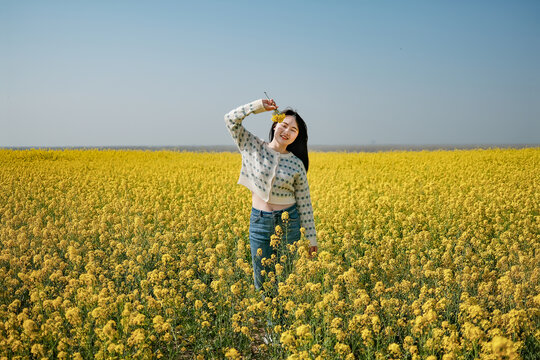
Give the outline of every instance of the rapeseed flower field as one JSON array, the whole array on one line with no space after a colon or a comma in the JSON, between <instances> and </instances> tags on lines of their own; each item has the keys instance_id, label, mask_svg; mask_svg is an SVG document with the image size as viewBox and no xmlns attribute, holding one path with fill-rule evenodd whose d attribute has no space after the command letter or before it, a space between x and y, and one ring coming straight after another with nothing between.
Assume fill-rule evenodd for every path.
<instances>
[{"instance_id":1,"label":"rapeseed flower field","mask_svg":"<svg viewBox=\"0 0 540 360\"><path fill-rule=\"evenodd\" d=\"M239 153L199 153L160 151L74 150L0 150L0 359L348 359L534 359L540 352L540 148L370 153L310 153L309 180L320 252L310 259L306 239L284 249L274 261L276 271L265 274L267 288L276 291L263 299L254 289L248 236L251 195L247 189L236 184L241 164ZM262 342L268 318L275 342ZM282 229L278 229L272 240L279 245Z\"/></svg>"}]
</instances>

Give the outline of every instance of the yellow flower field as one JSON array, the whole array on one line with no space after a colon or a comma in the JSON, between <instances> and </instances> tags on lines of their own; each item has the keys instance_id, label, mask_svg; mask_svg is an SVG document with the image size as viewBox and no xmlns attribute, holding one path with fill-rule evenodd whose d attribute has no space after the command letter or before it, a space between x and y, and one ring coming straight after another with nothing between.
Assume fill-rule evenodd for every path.
<instances>
[{"instance_id":1,"label":"yellow flower field","mask_svg":"<svg viewBox=\"0 0 540 360\"><path fill-rule=\"evenodd\" d=\"M195 359L227 358L238 359L537 359L540 348L540 148L508 149L367 153L310 153L309 180L320 252L312 259L307 254L308 241L304 239L275 259L277 272L266 274L267 286L277 286L277 293L264 301L254 290L248 235L251 193L236 183L242 162L239 153L198 153L163 151L73 150L0 150L0 359L130 359L134 358ZM264 344L261 338L268 318L273 320L274 343ZM292 260L292 271L285 265Z\"/></svg>"}]
</instances>

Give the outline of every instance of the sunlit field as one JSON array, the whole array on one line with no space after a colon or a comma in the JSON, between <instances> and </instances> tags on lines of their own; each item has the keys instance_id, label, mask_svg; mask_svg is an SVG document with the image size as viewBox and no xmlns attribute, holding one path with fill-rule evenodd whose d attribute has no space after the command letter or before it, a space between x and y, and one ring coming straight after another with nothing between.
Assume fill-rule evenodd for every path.
<instances>
[{"instance_id":1,"label":"sunlit field","mask_svg":"<svg viewBox=\"0 0 540 360\"><path fill-rule=\"evenodd\" d=\"M273 272L266 275L268 289L278 289L264 300L254 289L248 234L252 194L237 182L241 165L240 153L197 153L165 151L71 150L0 150L0 359L130 359L134 358L195 359L227 358L232 359L537 359L540 352L540 148L511 149L362 153L310 153L309 180L320 252L311 259L307 253L308 241L303 238L296 246L282 247ZM269 318L275 341L267 345L261 340ZM281 265L293 260L292 272Z\"/></svg>"}]
</instances>

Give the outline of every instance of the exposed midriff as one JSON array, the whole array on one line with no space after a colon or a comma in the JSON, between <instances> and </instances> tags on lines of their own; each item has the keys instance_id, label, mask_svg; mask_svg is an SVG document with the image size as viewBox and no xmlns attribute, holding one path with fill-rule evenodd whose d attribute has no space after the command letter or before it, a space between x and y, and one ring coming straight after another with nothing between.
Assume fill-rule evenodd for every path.
<instances>
[{"instance_id":1,"label":"exposed midriff","mask_svg":"<svg viewBox=\"0 0 540 360\"><path fill-rule=\"evenodd\" d=\"M263 200L256 194L252 191L251 194L251 205L256 209L264 211L275 211L285 209L294 204L272 204Z\"/></svg>"}]
</instances>

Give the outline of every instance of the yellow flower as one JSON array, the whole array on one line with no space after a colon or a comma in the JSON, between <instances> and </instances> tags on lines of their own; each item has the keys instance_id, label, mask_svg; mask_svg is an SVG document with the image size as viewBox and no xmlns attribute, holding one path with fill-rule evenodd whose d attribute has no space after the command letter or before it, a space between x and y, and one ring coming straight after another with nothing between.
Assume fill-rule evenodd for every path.
<instances>
[{"instance_id":1,"label":"yellow flower","mask_svg":"<svg viewBox=\"0 0 540 360\"><path fill-rule=\"evenodd\" d=\"M280 114L276 109L272 117L272 121L275 122L281 123L284 119L287 116L284 114Z\"/></svg>"},{"instance_id":2,"label":"yellow flower","mask_svg":"<svg viewBox=\"0 0 540 360\"><path fill-rule=\"evenodd\" d=\"M310 336L311 334L310 327L311 326L303 324L305 325L300 325L296 330L296 335L301 338Z\"/></svg>"},{"instance_id":3,"label":"yellow flower","mask_svg":"<svg viewBox=\"0 0 540 360\"><path fill-rule=\"evenodd\" d=\"M37 327L36 323L32 320L30 319L28 319L23 322L23 329L27 336L31 337L35 336L37 331Z\"/></svg>"},{"instance_id":4,"label":"yellow flower","mask_svg":"<svg viewBox=\"0 0 540 360\"><path fill-rule=\"evenodd\" d=\"M75 325L79 325L81 322L80 310L78 308L74 307L71 308L70 308L66 311L65 315L69 323L75 326Z\"/></svg>"},{"instance_id":5,"label":"yellow flower","mask_svg":"<svg viewBox=\"0 0 540 360\"><path fill-rule=\"evenodd\" d=\"M226 249L227 249L226 245L222 243L220 243L216 245L216 252L219 254L224 254L226 253Z\"/></svg>"},{"instance_id":6,"label":"yellow flower","mask_svg":"<svg viewBox=\"0 0 540 360\"><path fill-rule=\"evenodd\" d=\"M277 248L280 242L280 237L274 234L272 236L271 234L270 244L273 248ZM279 226L278 224L277 226Z\"/></svg>"},{"instance_id":7,"label":"yellow flower","mask_svg":"<svg viewBox=\"0 0 540 360\"><path fill-rule=\"evenodd\" d=\"M289 215L287 211L285 211L283 212L281 217L283 221L288 221L289 219Z\"/></svg>"},{"instance_id":8,"label":"yellow flower","mask_svg":"<svg viewBox=\"0 0 540 360\"><path fill-rule=\"evenodd\" d=\"M283 266L279 263L275 265L275 269L276 275L281 275L283 271Z\"/></svg>"},{"instance_id":9,"label":"yellow flower","mask_svg":"<svg viewBox=\"0 0 540 360\"><path fill-rule=\"evenodd\" d=\"M388 349L392 355L396 357L400 357L401 355L401 351L399 345L395 343L393 343L388 346Z\"/></svg>"},{"instance_id":10,"label":"yellow flower","mask_svg":"<svg viewBox=\"0 0 540 360\"><path fill-rule=\"evenodd\" d=\"M290 347L294 346L295 342L295 338L293 334L292 334L290 330L289 330L282 333L280 338L280 342L285 345Z\"/></svg>"},{"instance_id":11,"label":"yellow flower","mask_svg":"<svg viewBox=\"0 0 540 360\"><path fill-rule=\"evenodd\" d=\"M285 304L285 310L290 312L291 311L294 309L295 305L294 301L290 300Z\"/></svg>"},{"instance_id":12,"label":"yellow flower","mask_svg":"<svg viewBox=\"0 0 540 360\"><path fill-rule=\"evenodd\" d=\"M109 320L105 326L103 328L103 332L109 339L113 339L115 337L116 333L116 332L115 328L116 324L114 320Z\"/></svg>"},{"instance_id":13,"label":"yellow flower","mask_svg":"<svg viewBox=\"0 0 540 360\"><path fill-rule=\"evenodd\" d=\"M247 336L249 336L249 328L245 326L242 326L240 330L241 332L242 333Z\"/></svg>"},{"instance_id":14,"label":"yellow flower","mask_svg":"<svg viewBox=\"0 0 540 360\"><path fill-rule=\"evenodd\" d=\"M146 319L145 315L137 312L135 312L132 316L129 323L131 324L129 325L143 325Z\"/></svg>"},{"instance_id":15,"label":"yellow flower","mask_svg":"<svg viewBox=\"0 0 540 360\"><path fill-rule=\"evenodd\" d=\"M497 359L518 359L519 355L517 351L517 344L506 338L501 336L494 336L491 341L483 345L484 351L486 355L489 354L493 355Z\"/></svg>"},{"instance_id":16,"label":"yellow flower","mask_svg":"<svg viewBox=\"0 0 540 360\"><path fill-rule=\"evenodd\" d=\"M127 341L128 345L136 345L143 344L143 343L145 339L145 332L144 330L139 328L140 329L136 329L128 339Z\"/></svg>"},{"instance_id":17,"label":"yellow flower","mask_svg":"<svg viewBox=\"0 0 540 360\"><path fill-rule=\"evenodd\" d=\"M236 283L232 285L231 285L230 289L233 294L235 295L239 295L241 291L241 287L237 284Z\"/></svg>"},{"instance_id":18,"label":"yellow flower","mask_svg":"<svg viewBox=\"0 0 540 360\"><path fill-rule=\"evenodd\" d=\"M463 326L462 325L464 337L467 339L474 342L479 341L484 336L484 332L478 327L474 325L469 322L466 322Z\"/></svg>"},{"instance_id":19,"label":"yellow flower","mask_svg":"<svg viewBox=\"0 0 540 360\"><path fill-rule=\"evenodd\" d=\"M369 329L365 328L361 331L361 335L364 340L368 342L371 342L372 338L373 340L373 335L371 331Z\"/></svg>"},{"instance_id":20,"label":"yellow flower","mask_svg":"<svg viewBox=\"0 0 540 360\"><path fill-rule=\"evenodd\" d=\"M104 309L100 307L96 307L96 308L92 310L91 314L94 318L98 319L104 316L104 312L105 313Z\"/></svg>"},{"instance_id":21,"label":"yellow flower","mask_svg":"<svg viewBox=\"0 0 540 360\"><path fill-rule=\"evenodd\" d=\"M31 353L35 355L36 357L40 357L44 356L45 353L43 345L39 344L34 344L31 349Z\"/></svg>"},{"instance_id":22,"label":"yellow flower","mask_svg":"<svg viewBox=\"0 0 540 360\"><path fill-rule=\"evenodd\" d=\"M162 316L160 315L158 315L153 318L153 322L154 326L162 327L160 326L163 324L164 320Z\"/></svg>"},{"instance_id":23,"label":"yellow flower","mask_svg":"<svg viewBox=\"0 0 540 360\"><path fill-rule=\"evenodd\" d=\"M347 355L351 351L349 345L337 342L333 349L339 354L343 355Z\"/></svg>"},{"instance_id":24,"label":"yellow flower","mask_svg":"<svg viewBox=\"0 0 540 360\"><path fill-rule=\"evenodd\" d=\"M225 357L228 359L237 360L235 359L240 359L241 357L240 353L234 348L225 348Z\"/></svg>"}]
</instances>

